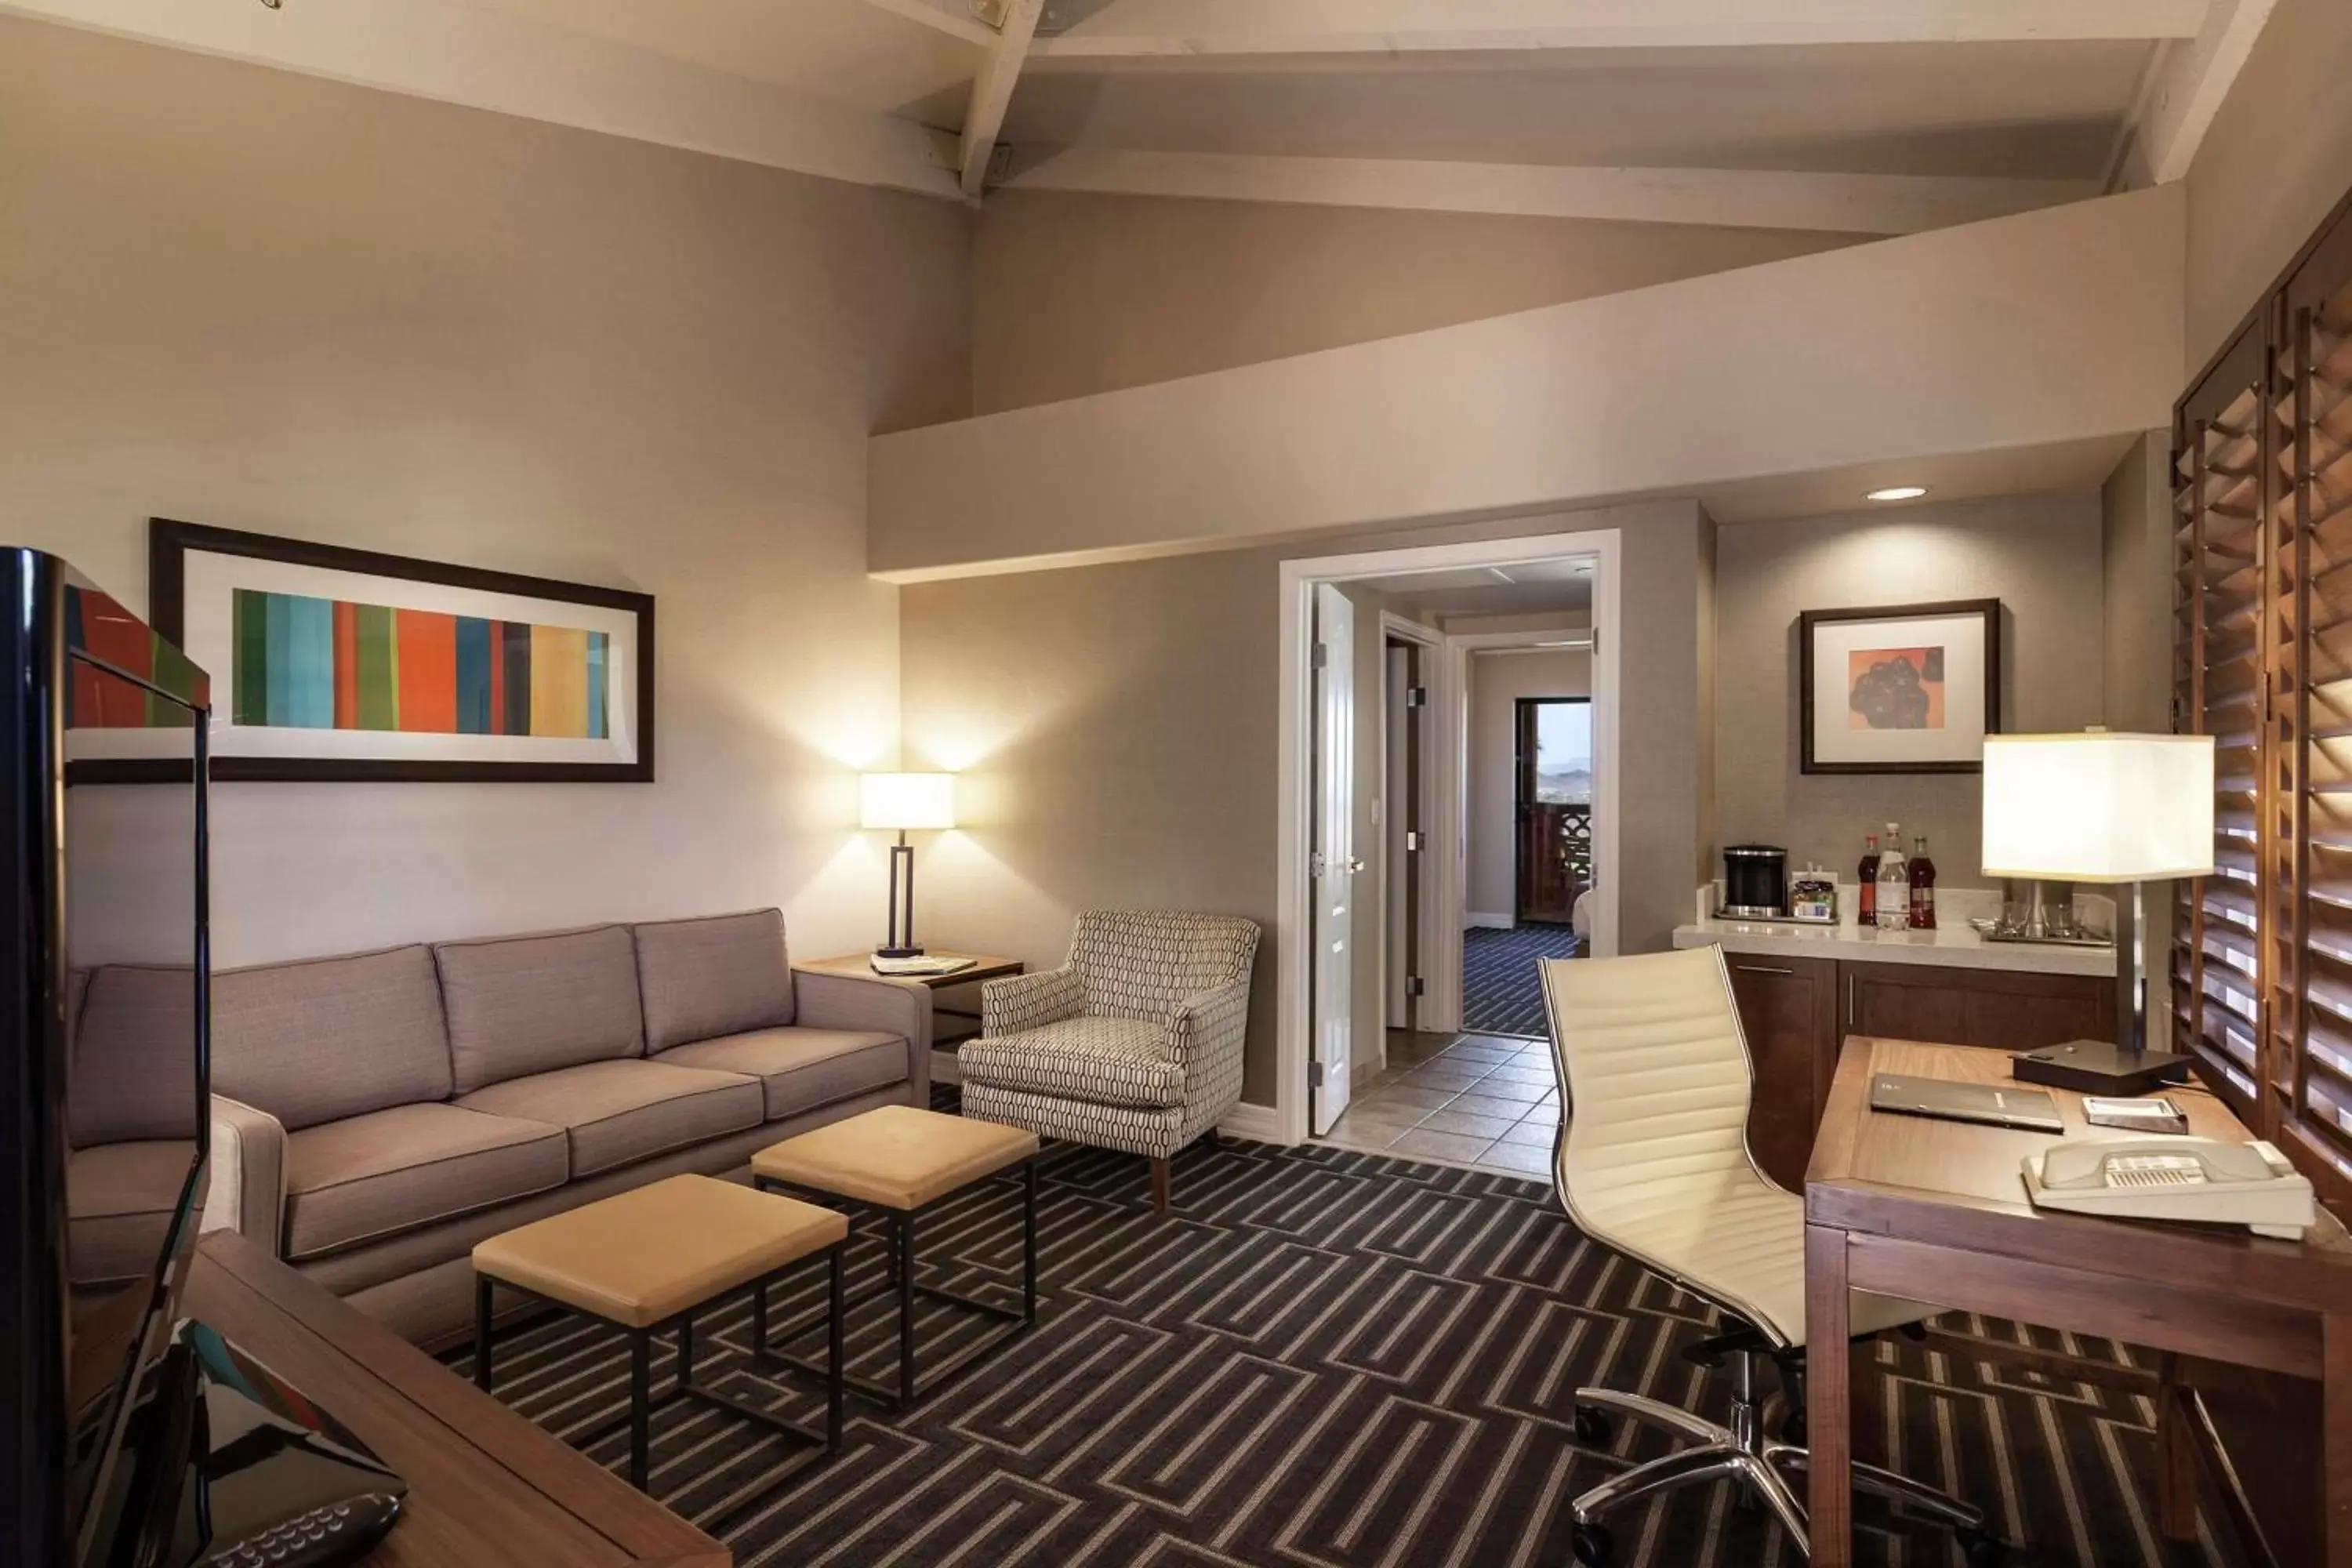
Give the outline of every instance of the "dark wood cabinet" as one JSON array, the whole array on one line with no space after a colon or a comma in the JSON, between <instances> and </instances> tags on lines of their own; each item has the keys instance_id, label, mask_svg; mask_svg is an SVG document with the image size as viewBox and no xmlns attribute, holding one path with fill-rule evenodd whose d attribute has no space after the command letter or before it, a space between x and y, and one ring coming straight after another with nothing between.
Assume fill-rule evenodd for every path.
<instances>
[{"instance_id":1,"label":"dark wood cabinet","mask_svg":"<svg viewBox=\"0 0 2352 1568\"><path fill-rule=\"evenodd\" d=\"M1801 1192L1843 1039L1855 1034L1939 1044L2023 1050L2080 1038L2115 1038L2116 991L2108 977L1748 954L1726 951L1724 955L1755 1074L1748 1135L1753 1156L1774 1182Z\"/></svg>"},{"instance_id":2,"label":"dark wood cabinet","mask_svg":"<svg viewBox=\"0 0 2352 1568\"><path fill-rule=\"evenodd\" d=\"M1843 1032L1924 1042L2026 1050L2081 1038L2113 1038L2116 1022L2116 984L2106 977L1876 963L1842 963L1846 992Z\"/></svg>"},{"instance_id":3,"label":"dark wood cabinet","mask_svg":"<svg viewBox=\"0 0 2352 1568\"><path fill-rule=\"evenodd\" d=\"M1751 1060L1754 1086L1748 1131L1750 1151L1769 1176L1793 1191L1801 1189L1834 1064L1837 1046L1838 963L1830 960L1756 956L1726 952L1725 957Z\"/></svg>"}]
</instances>

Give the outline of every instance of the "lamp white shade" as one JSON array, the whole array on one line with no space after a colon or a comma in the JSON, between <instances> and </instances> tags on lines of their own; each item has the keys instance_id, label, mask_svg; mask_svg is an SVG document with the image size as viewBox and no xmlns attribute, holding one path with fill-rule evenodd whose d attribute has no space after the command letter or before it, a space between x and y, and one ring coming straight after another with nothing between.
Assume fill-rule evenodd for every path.
<instances>
[{"instance_id":1,"label":"lamp white shade","mask_svg":"<svg viewBox=\"0 0 2352 1568\"><path fill-rule=\"evenodd\" d=\"M953 775L942 773L862 773L861 777L861 818L864 828L901 831L946 829L954 827Z\"/></svg>"},{"instance_id":2,"label":"lamp white shade","mask_svg":"<svg viewBox=\"0 0 2352 1568\"><path fill-rule=\"evenodd\" d=\"M2090 731L2077 733L1987 736L1983 754L1982 870L1988 876L2114 883L2210 874L2214 868L2214 747L2211 736Z\"/></svg>"}]
</instances>

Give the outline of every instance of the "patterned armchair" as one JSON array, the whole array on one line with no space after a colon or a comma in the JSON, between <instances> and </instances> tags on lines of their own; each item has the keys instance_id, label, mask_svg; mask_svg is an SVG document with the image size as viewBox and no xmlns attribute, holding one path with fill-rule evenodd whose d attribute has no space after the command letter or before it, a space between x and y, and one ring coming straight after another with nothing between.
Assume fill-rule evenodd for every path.
<instances>
[{"instance_id":1,"label":"patterned armchair","mask_svg":"<svg viewBox=\"0 0 2352 1568\"><path fill-rule=\"evenodd\" d=\"M1177 912L1086 911L1079 915L1068 960L1058 970L989 982L982 990L982 1032L958 1050L966 1114L1058 1138L1150 1158L1156 1207L1167 1208L1169 1162L1174 1152L1213 1126L1239 1101L1251 972L1260 929L1244 918Z\"/></svg>"}]
</instances>

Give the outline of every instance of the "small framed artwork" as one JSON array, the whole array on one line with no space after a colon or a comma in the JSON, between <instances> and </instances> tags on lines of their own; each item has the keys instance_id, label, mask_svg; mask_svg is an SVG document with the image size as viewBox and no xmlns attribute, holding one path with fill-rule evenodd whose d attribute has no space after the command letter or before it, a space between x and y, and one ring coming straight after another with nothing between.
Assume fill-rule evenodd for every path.
<instances>
[{"instance_id":1,"label":"small framed artwork","mask_svg":"<svg viewBox=\"0 0 2352 1568\"><path fill-rule=\"evenodd\" d=\"M213 677L212 776L220 780L650 782L655 776L654 601L651 595L156 519L151 521L151 618L157 630Z\"/></svg>"},{"instance_id":2,"label":"small framed artwork","mask_svg":"<svg viewBox=\"0 0 2352 1568\"><path fill-rule=\"evenodd\" d=\"M2000 602L1989 599L1910 605L1804 612L1800 618L1801 771L1807 773L1917 773L1980 772L1984 736L2000 731Z\"/></svg>"}]
</instances>

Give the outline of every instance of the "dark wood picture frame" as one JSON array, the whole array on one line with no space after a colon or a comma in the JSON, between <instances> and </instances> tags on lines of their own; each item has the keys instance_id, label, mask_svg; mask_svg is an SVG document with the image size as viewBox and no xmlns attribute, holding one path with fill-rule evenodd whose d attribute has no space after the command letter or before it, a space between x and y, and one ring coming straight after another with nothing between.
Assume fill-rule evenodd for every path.
<instances>
[{"instance_id":1,"label":"dark wood picture frame","mask_svg":"<svg viewBox=\"0 0 2352 1568\"><path fill-rule=\"evenodd\" d=\"M190 550L620 610L637 618L635 713L637 744L635 761L611 763L261 757L213 754L210 774L215 781L376 782L650 783L655 781L656 685L655 598L649 595L155 518L150 520L150 622L163 637L184 647L185 558ZM211 671L216 682L228 679L228 671Z\"/></svg>"},{"instance_id":2,"label":"dark wood picture frame","mask_svg":"<svg viewBox=\"0 0 2352 1568\"><path fill-rule=\"evenodd\" d=\"M1877 620L1901 620L1937 616L1982 616L1984 623L1985 733L2000 733L2000 602L1996 598L1882 606L1874 606L1801 612L1798 625L1801 752L1801 772L1809 774L1951 774L1981 773L1981 760L1961 761L1872 763L1820 761L1815 755L1815 630L1821 626Z\"/></svg>"}]
</instances>

